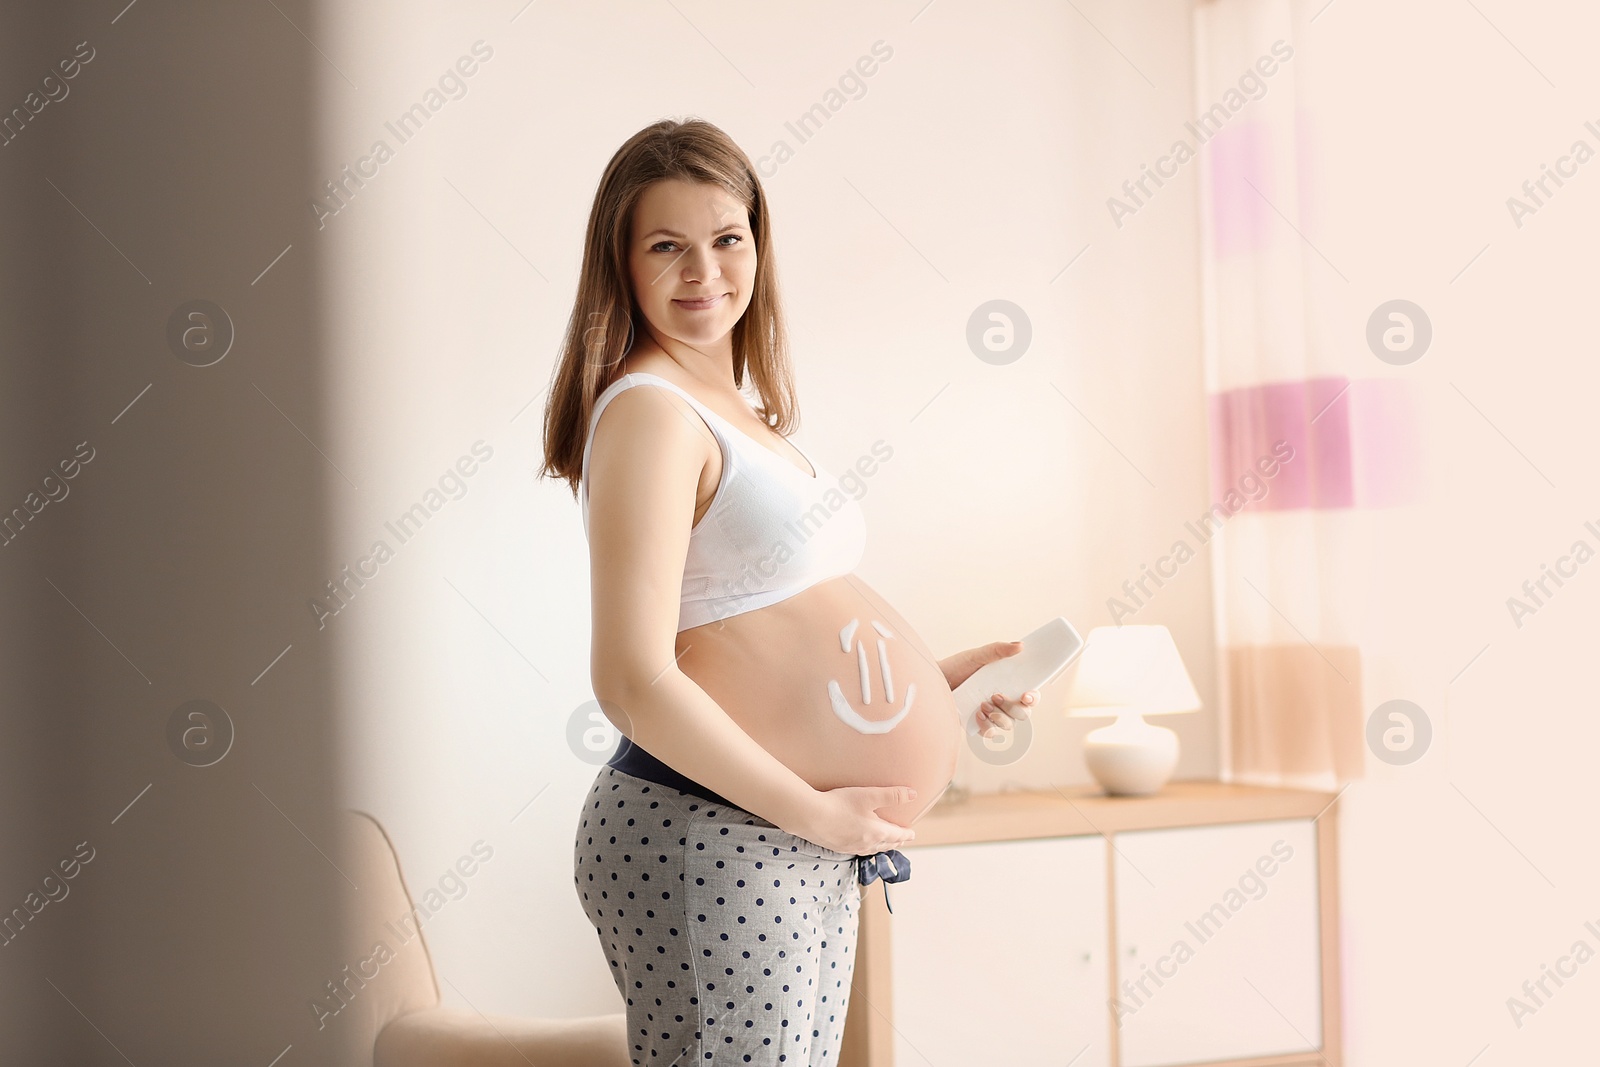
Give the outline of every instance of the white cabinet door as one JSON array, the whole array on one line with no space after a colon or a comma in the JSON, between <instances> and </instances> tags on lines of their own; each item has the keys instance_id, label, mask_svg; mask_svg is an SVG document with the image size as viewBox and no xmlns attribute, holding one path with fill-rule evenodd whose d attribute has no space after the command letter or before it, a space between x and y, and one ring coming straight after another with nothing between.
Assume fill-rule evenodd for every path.
<instances>
[{"instance_id":1,"label":"white cabinet door","mask_svg":"<svg viewBox=\"0 0 1600 1067\"><path fill-rule=\"evenodd\" d=\"M895 1067L941 1067L1000 1064L1016 1067L1109 1067L1106 848L1103 837L1089 837L904 848L913 868L910 880L889 886L893 914L888 916L891 944Z\"/></svg>"},{"instance_id":2,"label":"white cabinet door","mask_svg":"<svg viewBox=\"0 0 1600 1067\"><path fill-rule=\"evenodd\" d=\"M1310 820L1279 820L1214 826L1126 832L1113 835L1119 988L1115 992L1122 1067L1141 1067L1307 1051L1321 1048L1321 996L1315 827Z\"/></svg>"}]
</instances>

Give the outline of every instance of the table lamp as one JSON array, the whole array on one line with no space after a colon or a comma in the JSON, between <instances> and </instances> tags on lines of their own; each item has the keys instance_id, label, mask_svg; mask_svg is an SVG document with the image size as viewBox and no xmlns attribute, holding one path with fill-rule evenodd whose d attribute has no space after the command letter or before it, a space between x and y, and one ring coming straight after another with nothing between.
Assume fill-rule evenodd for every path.
<instances>
[{"instance_id":1,"label":"table lamp","mask_svg":"<svg viewBox=\"0 0 1600 1067\"><path fill-rule=\"evenodd\" d=\"M1067 686L1066 703L1070 717L1116 716L1115 722L1090 732L1085 739L1085 761L1090 771L1108 795L1148 795L1157 792L1170 776L1178 760L1179 739L1172 730L1145 722L1145 715L1191 712L1203 707L1167 627L1157 624L1094 627Z\"/></svg>"}]
</instances>

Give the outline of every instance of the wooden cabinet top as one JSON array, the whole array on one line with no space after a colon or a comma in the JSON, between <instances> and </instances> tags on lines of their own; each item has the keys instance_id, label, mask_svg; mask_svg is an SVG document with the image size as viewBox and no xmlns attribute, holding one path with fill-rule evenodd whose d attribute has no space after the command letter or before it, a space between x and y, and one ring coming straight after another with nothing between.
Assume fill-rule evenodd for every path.
<instances>
[{"instance_id":1,"label":"wooden cabinet top","mask_svg":"<svg viewBox=\"0 0 1600 1067\"><path fill-rule=\"evenodd\" d=\"M914 825L916 838L908 847L1108 833L1124 831L1282 819L1331 819L1337 814L1331 806L1338 794L1320 791L1229 783L1212 780L1169 781L1157 794L1141 797L1110 797L1093 785L963 796L951 790Z\"/></svg>"}]
</instances>

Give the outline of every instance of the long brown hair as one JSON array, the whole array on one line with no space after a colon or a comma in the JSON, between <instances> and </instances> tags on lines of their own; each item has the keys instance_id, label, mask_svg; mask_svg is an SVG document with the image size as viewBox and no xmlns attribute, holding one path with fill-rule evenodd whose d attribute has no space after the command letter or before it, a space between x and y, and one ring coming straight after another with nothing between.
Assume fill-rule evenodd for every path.
<instances>
[{"instance_id":1,"label":"long brown hair","mask_svg":"<svg viewBox=\"0 0 1600 1067\"><path fill-rule=\"evenodd\" d=\"M757 410L770 427L785 435L793 429L798 415L780 302L767 198L749 158L723 130L704 120L692 118L682 121L663 119L646 127L628 139L614 154L599 183L589 216L576 299L565 333L560 358L553 371L544 420L544 462L537 475L564 478L577 498L589 420L597 396L618 377L623 357L645 325L630 283L627 255L635 206L648 185L665 178L714 183L745 205L758 256L752 295L746 311L732 329L734 385L743 390L746 369L759 399Z\"/></svg>"}]
</instances>

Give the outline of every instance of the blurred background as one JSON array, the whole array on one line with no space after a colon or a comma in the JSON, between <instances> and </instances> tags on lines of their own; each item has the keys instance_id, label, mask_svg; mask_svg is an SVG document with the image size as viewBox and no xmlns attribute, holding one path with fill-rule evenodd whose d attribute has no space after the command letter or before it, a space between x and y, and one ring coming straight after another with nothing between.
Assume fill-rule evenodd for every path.
<instances>
[{"instance_id":1,"label":"blurred background","mask_svg":"<svg viewBox=\"0 0 1600 1067\"><path fill-rule=\"evenodd\" d=\"M1587 1048L1600 991L1593 827L1600 486L1592 464L1594 235L1600 203L1600 89L1589 52L1600 18L1590 5L1489 0L1032 0L754 5L722 2L18 0L0 11L0 576L5 694L0 792L0 1060L21 1063L372 1063L358 1018L380 998L341 977L372 953L347 816L353 808L379 820L418 900L440 1002L463 1012L568 1019L621 1011L616 989L573 891L572 838L580 802L609 751L589 702L588 555L577 505L563 485L536 479L547 384L573 298L590 200L611 153L650 121L698 116L724 128L756 163L772 205L807 448L838 470L885 441L893 450L863 492L871 539L860 571L941 653L1020 636L1054 614L1089 628L1135 621L1169 627L1205 707L1168 722L1182 741L1176 777L1325 790L1338 796L1344 1063L1532 1064ZM963 753L959 782L974 793L1092 785L1081 754L1087 730L1050 691L1012 753ZM1374 712L1405 700L1410 750L1375 741ZM1296 455L1271 479L1248 474L1279 440ZM1029 888L1003 877L987 909Z\"/></svg>"}]
</instances>

